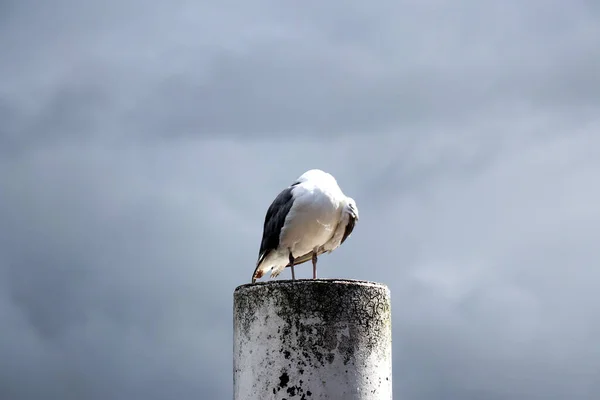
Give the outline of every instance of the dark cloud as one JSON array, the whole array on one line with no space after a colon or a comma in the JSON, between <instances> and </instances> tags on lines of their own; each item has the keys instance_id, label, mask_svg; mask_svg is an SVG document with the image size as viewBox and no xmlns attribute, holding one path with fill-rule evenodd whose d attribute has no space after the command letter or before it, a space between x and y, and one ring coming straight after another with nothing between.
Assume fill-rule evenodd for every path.
<instances>
[{"instance_id":1,"label":"dark cloud","mask_svg":"<svg viewBox=\"0 0 600 400\"><path fill-rule=\"evenodd\" d=\"M153 137L234 135L238 138L289 134L326 135L359 134L463 122L472 116L494 110L510 114L527 107L563 112L594 110L599 104L597 69L600 65L599 31L590 9L575 7L559 12L540 2L525 7L513 1L490 8L466 1L463 7L380 4L373 11L345 8L338 13L321 13L308 6L298 11L265 4L271 14L248 13L245 18L235 13L225 14L223 9L182 2L167 7L152 4L145 13L138 13L139 2L131 1L116 9L109 3L104 7L68 7L34 13L19 6L6 30L13 29L22 47L14 49L15 41L3 41L16 55L1 68L16 78L5 86L12 88L20 83L20 97L6 97L14 101L26 95L40 97L35 108L30 101L17 102L16 108L28 122L25 135L38 138L40 130L52 135L134 136ZM20 27L34 23L37 34L47 37L43 45ZM40 75L33 67L39 63L47 66ZM227 21L235 22L237 30L227 29ZM225 18L220 25L209 16Z\"/></svg>"},{"instance_id":2,"label":"dark cloud","mask_svg":"<svg viewBox=\"0 0 600 400\"><path fill-rule=\"evenodd\" d=\"M322 260L320 275L384 281L393 289L394 335L394 389L397 397L418 400L446 398L526 399L596 399L600 393L596 347L598 303L595 289L600 192L596 189L598 134L600 38L596 3L575 1L567 9L557 2L439 3L352 2L327 10L310 2L294 7L266 1L250 5L234 2L213 5L184 1L151 4L139 2L77 3L64 0L51 5L36 1L0 2L0 53L0 92L0 356L0 397L10 399L231 398L232 294L235 287L249 281L257 255L264 213L278 191L307 169L316 167L331 171L360 208L361 221L345 246Z\"/></svg>"}]
</instances>

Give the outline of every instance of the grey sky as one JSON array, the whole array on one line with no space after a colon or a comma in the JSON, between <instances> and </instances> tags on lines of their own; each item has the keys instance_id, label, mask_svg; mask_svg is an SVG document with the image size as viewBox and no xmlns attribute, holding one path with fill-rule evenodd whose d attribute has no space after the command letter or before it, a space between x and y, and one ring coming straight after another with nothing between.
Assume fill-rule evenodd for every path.
<instances>
[{"instance_id":1,"label":"grey sky","mask_svg":"<svg viewBox=\"0 0 600 400\"><path fill-rule=\"evenodd\" d=\"M335 175L344 191L356 199L362 217L351 237L340 249L320 260L319 276L374 280L390 285L393 299L395 397L412 400L455 399L597 399L600 395L599 303L600 171L600 9L596 1L418 2L303 2L293 6L275 2L144 2L137 0L90 2L0 1L0 354L0 398L14 400L47 399L231 399L232 295L235 286L248 282L254 268L265 211L279 190L309 168L322 168ZM310 269L298 269L298 276L310 277Z\"/></svg>"}]
</instances>

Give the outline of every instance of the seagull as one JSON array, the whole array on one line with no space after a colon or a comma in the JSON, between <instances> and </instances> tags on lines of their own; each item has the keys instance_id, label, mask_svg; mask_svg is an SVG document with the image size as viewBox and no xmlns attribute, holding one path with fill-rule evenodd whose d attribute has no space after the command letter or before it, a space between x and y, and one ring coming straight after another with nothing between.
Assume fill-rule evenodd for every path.
<instances>
[{"instance_id":1,"label":"seagull","mask_svg":"<svg viewBox=\"0 0 600 400\"><path fill-rule=\"evenodd\" d=\"M275 278L287 267L291 267L292 280L295 280L294 266L312 260L314 280L317 276L316 269L318 256L324 253L330 253L342 244L351 234L359 218L358 209L354 199L345 195L332 175L319 169L312 169L305 172L289 186L280 192L268 209L265 218L262 238L256 267L252 277L252 284L271 269L271 278Z\"/></svg>"}]
</instances>

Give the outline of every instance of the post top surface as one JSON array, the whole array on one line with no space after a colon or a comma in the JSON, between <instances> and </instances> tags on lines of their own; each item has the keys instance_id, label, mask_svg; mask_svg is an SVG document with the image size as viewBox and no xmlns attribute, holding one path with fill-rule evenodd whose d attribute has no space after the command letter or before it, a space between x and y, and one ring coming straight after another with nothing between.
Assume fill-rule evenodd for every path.
<instances>
[{"instance_id":1,"label":"post top surface","mask_svg":"<svg viewBox=\"0 0 600 400\"><path fill-rule=\"evenodd\" d=\"M333 285L365 286L382 288L384 289L388 289L387 285L381 283L369 281L348 279L339 279L335 278L325 279L314 279L311 278L307 279L285 280L273 280L261 282L241 284L234 291L234 292L267 286L286 286L301 285L305 286L326 284Z\"/></svg>"}]
</instances>

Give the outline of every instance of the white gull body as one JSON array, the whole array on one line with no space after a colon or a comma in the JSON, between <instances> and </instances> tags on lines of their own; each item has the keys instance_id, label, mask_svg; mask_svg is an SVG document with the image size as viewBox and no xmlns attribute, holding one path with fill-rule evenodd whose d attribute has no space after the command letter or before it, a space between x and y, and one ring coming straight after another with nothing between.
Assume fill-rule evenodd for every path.
<instances>
[{"instance_id":1,"label":"white gull body","mask_svg":"<svg viewBox=\"0 0 600 400\"><path fill-rule=\"evenodd\" d=\"M271 278L277 277L288 265L292 270L292 279L295 279L294 266L310 260L313 262L313 278L316 279L316 268L317 258L320 254L332 251L341 245L350 235L358 218L358 211L355 201L343 193L333 176L321 170L313 169L304 173L291 185L282 191L275 199L268 210L265 219L262 239L256 268L252 277L253 283L271 269Z\"/></svg>"}]
</instances>

